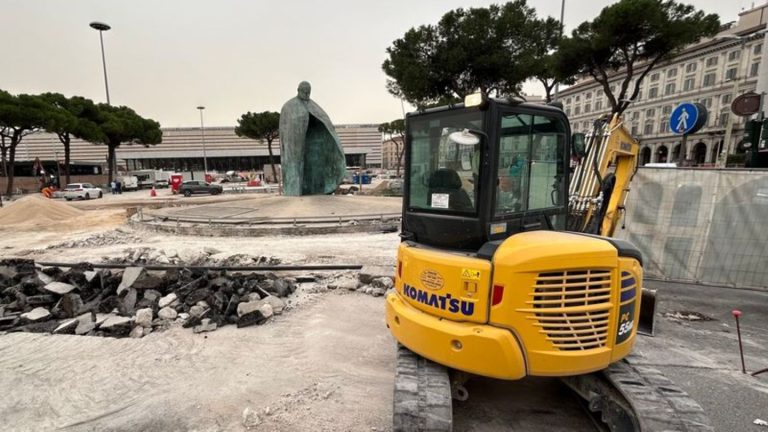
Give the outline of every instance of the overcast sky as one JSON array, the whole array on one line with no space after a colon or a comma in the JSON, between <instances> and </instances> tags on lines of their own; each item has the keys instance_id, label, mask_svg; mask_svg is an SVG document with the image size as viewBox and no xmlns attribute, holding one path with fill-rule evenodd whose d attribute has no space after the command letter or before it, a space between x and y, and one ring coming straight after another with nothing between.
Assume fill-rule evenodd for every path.
<instances>
[{"instance_id":1,"label":"overcast sky","mask_svg":"<svg viewBox=\"0 0 768 432\"><path fill-rule=\"evenodd\" d=\"M232 126L245 111L278 111L285 101L295 95L298 82L307 79L313 86L312 96L329 114L334 123L378 123L401 117L401 103L385 90L386 77L381 70L386 48L412 26L437 22L444 12L459 7L477 7L500 2L473 0L398 0L380 1L358 0L292 1L261 0L1 0L3 20L0 29L3 56L0 68L0 88L15 94L51 91L84 96L99 102L106 101L98 33L87 25L92 21L102 21L113 27L104 37L111 103L133 107L141 115L158 120L164 127L199 126L198 105L205 105L205 126ZM597 15L611 0L566 0L565 17L566 31ZM735 21L739 11L752 5L752 0L693 0L697 7L720 14L722 22ZM560 16L560 0L530 0L541 16ZM528 84L525 92L542 94L538 85Z\"/></svg>"}]
</instances>

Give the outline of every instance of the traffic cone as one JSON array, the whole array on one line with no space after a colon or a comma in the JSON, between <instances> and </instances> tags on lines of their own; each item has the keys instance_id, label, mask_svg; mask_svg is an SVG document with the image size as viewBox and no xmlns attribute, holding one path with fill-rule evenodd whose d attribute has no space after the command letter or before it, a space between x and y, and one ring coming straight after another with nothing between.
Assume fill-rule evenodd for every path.
<instances>
[{"instance_id":1,"label":"traffic cone","mask_svg":"<svg viewBox=\"0 0 768 432\"><path fill-rule=\"evenodd\" d=\"M154 185L151 190L150 195L152 197L156 197L157 195L156 190Z\"/></svg>"}]
</instances>

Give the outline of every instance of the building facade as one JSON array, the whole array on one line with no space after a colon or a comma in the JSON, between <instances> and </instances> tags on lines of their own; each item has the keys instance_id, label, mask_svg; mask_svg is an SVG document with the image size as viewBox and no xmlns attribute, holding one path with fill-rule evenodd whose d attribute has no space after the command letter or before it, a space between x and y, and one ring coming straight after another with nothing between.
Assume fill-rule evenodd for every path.
<instances>
[{"instance_id":1,"label":"building facade","mask_svg":"<svg viewBox=\"0 0 768 432\"><path fill-rule=\"evenodd\" d=\"M622 116L626 126L641 143L640 160L641 165L653 162L677 162L687 158L700 166L713 166L727 154L738 151L738 143L743 139L746 118L732 114L730 107L734 98L744 93L756 90L759 77L768 73L761 65L765 48L764 44L766 24L768 20L768 3L740 13L738 22L726 25L718 35L688 47L673 58L655 67L643 80L638 96ZM569 118L574 132L588 132L595 119L610 113L611 107L600 84L588 78L560 92L560 99ZM706 125L696 133L688 136L685 155L681 155L682 137L670 131L669 117L675 107L682 102L699 102L708 109L708 119ZM618 95L623 76L623 70L610 83L613 95ZM729 128L731 132L730 142L726 142ZM633 82L628 89L634 88Z\"/></svg>"},{"instance_id":2,"label":"building facade","mask_svg":"<svg viewBox=\"0 0 768 432\"><path fill-rule=\"evenodd\" d=\"M402 152L403 138L398 137L393 140L387 140L382 143L382 168L390 170L396 169L397 165L398 152L397 151L399 145ZM402 170L402 165L404 158L404 153L401 158L400 165Z\"/></svg>"},{"instance_id":3,"label":"building facade","mask_svg":"<svg viewBox=\"0 0 768 432\"><path fill-rule=\"evenodd\" d=\"M259 141L238 137L234 131L234 127L206 127L203 132L199 127L183 128L163 128L163 139L161 144L148 147L124 144L117 150L116 155L119 167L126 170L149 169L159 169L179 171L202 171L204 153L210 171L230 171L262 170L268 163L269 153L266 141ZM378 125L369 124L335 125L349 166L377 168L382 166L382 137L378 130ZM22 162L38 159L46 161L58 160L61 164L64 158L63 147L55 134L37 133L24 138L17 148L16 160ZM107 151L106 146L93 144L80 140L72 140L70 161L75 162L106 164ZM279 139L272 142L275 163L279 165L280 147Z\"/></svg>"}]
</instances>

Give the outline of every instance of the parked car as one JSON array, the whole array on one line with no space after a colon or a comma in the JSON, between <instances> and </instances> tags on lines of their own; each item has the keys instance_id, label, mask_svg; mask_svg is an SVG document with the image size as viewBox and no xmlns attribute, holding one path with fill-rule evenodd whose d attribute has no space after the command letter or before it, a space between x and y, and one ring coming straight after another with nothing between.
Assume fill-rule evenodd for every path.
<instances>
[{"instance_id":1,"label":"parked car","mask_svg":"<svg viewBox=\"0 0 768 432\"><path fill-rule=\"evenodd\" d=\"M64 191L64 197L67 201L71 201L73 199L83 199L88 200L92 198L102 198L103 194L102 190L89 183L74 183L67 185Z\"/></svg>"},{"instance_id":2,"label":"parked car","mask_svg":"<svg viewBox=\"0 0 768 432\"><path fill-rule=\"evenodd\" d=\"M217 195L222 193L223 189L221 185L217 185L208 183L203 181L192 180L183 182L179 189L179 193L187 197L191 196L192 194L199 193L208 193L212 195Z\"/></svg>"}]
</instances>

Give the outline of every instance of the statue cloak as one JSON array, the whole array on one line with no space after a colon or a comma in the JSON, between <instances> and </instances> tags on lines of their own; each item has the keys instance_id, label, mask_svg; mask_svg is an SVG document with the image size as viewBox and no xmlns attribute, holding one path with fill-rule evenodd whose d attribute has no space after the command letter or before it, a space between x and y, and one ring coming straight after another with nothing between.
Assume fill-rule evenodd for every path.
<instances>
[{"instance_id":1,"label":"statue cloak","mask_svg":"<svg viewBox=\"0 0 768 432\"><path fill-rule=\"evenodd\" d=\"M329 117L321 107L312 100L304 101L298 97L294 97L285 103L281 109L280 124L281 165L284 189L284 195L293 196L333 193L346 175L346 163L342 146Z\"/></svg>"}]
</instances>

